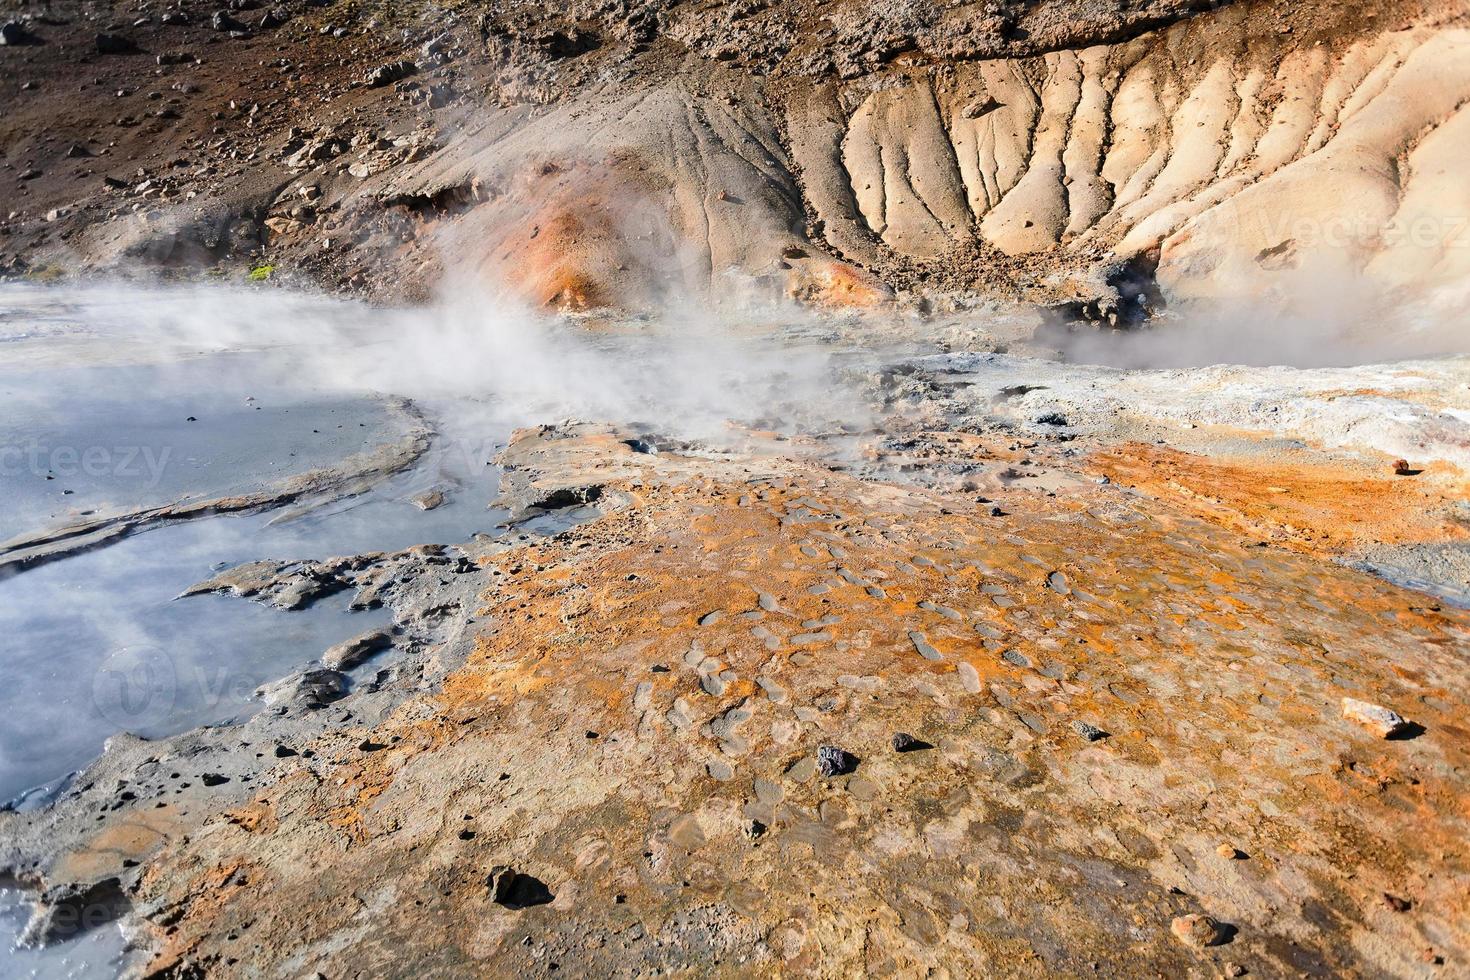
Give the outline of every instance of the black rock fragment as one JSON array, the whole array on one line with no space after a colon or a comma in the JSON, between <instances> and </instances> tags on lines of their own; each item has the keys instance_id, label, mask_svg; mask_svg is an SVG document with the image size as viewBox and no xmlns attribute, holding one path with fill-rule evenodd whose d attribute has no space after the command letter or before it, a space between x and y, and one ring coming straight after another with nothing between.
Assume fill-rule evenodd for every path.
<instances>
[{"instance_id":1,"label":"black rock fragment","mask_svg":"<svg viewBox=\"0 0 1470 980\"><path fill-rule=\"evenodd\" d=\"M895 752L911 752L932 749L932 744L917 738L906 732L897 732L892 739L892 745Z\"/></svg>"},{"instance_id":2,"label":"black rock fragment","mask_svg":"<svg viewBox=\"0 0 1470 980\"><path fill-rule=\"evenodd\" d=\"M856 770L861 760L854 755L838 747L830 745L821 745L818 750L817 766L820 773L824 776L830 777L849 774Z\"/></svg>"},{"instance_id":3,"label":"black rock fragment","mask_svg":"<svg viewBox=\"0 0 1470 980\"><path fill-rule=\"evenodd\" d=\"M533 876L519 873L507 866L499 865L491 869L486 882L491 891L492 901L513 911L550 903L554 898L546 884Z\"/></svg>"}]
</instances>

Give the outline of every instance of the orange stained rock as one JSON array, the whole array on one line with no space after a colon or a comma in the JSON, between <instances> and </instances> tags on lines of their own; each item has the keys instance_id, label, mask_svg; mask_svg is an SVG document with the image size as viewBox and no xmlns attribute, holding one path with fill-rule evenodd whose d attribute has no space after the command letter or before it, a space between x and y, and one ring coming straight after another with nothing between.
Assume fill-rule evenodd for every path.
<instances>
[{"instance_id":1,"label":"orange stained rock","mask_svg":"<svg viewBox=\"0 0 1470 980\"><path fill-rule=\"evenodd\" d=\"M1166 447L1131 443L1092 454L1088 466L1119 484L1175 501L1199 516L1246 535L1260 537L1293 549L1326 554L1378 543L1397 544L1470 538L1470 528L1447 517L1447 506L1470 493L1470 482L1455 470L1441 469L1438 480L1406 481L1385 473L1382 467L1323 461L1285 453L1253 456L1199 456Z\"/></svg>"},{"instance_id":2,"label":"orange stained rock","mask_svg":"<svg viewBox=\"0 0 1470 980\"><path fill-rule=\"evenodd\" d=\"M875 277L849 263L814 257L797 263L788 274L788 292L793 298L818 307L867 309L879 306L893 298L891 292Z\"/></svg>"}]
</instances>

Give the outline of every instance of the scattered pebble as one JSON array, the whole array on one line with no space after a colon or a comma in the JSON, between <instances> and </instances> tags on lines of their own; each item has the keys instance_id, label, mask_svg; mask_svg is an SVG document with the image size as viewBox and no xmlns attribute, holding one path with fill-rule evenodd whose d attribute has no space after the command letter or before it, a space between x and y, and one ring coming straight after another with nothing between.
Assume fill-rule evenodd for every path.
<instances>
[{"instance_id":1,"label":"scattered pebble","mask_svg":"<svg viewBox=\"0 0 1470 980\"><path fill-rule=\"evenodd\" d=\"M1088 742L1095 742L1109 737L1109 733L1086 721L1078 720L1073 722L1073 729Z\"/></svg>"},{"instance_id":2,"label":"scattered pebble","mask_svg":"<svg viewBox=\"0 0 1470 980\"><path fill-rule=\"evenodd\" d=\"M928 600L925 600L918 603L918 607L927 611L938 613L940 615L953 620L960 620L964 617L956 610L940 605Z\"/></svg>"},{"instance_id":3,"label":"scattered pebble","mask_svg":"<svg viewBox=\"0 0 1470 980\"><path fill-rule=\"evenodd\" d=\"M1382 738L1389 738L1406 733L1410 727L1410 723L1396 712L1384 707L1344 696L1342 700L1343 717L1360 725Z\"/></svg>"},{"instance_id":4,"label":"scattered pebble","mask_svg":"<svg viewBox=\"0 0 1470 980\"><path fill-rule=\"evenodd\" d=\"M943 659L942 653L929 643L924 635L917 631L909 631L908 637L917 652L927 660L938 661Z\"/></svg>"},{"instance_id":5,"label":"scattered pebble","mask_svg":"<svg viewBox=\"0 0 1470 980\"><path fill-rule=\"evenodd\" d=\"M786 770L785 775L797 783L804 783L811 779L816 771L816 762L812 757L808 756L799 760Z\"/></svg>"},{"instance_id":6,"label":"scattered pebble","mask_svg":"<svg viewBox=\"0 0 1470 980\"><path fill-rule=\"evenodd\" d=\"M1390 893L1384 892L1382 895L1383 902L1386 907L1395 912L1406 912L1411 909L1412 903L1408 900Z\"/></svg>"},{"instance_id":7,"label":"scattered pebble","mask_svg":"<svg viewBox=\"0 0 1470 980\"><path fill-rule=\"evenodd\" d=\"M852 754L836 746L830 745L823 745L818 748L817 769L823 776L831 777L849 774L855 771L860 763L859 758Z\"/></svg>"},{"instance_id":8,"label":"scattered pebble","mask_svg":"<svg viewBox=\"0 0 1470 980\"><path fill-rule=\"evenodd\" d=\"M904 753L932 749L933 745L906 732L896 732L892 739L892 746L895 752Z\"/></svg>"},{"instance_id":9,"label":"scattered pebble","mask_svg":"<svg viewBox=\"0 0 1470 980\"><path fill-rule=\"evenodd\" d=\"M1211 916L1196 913L1175 917L1170 924L1171 932L1181 941L1188 945L1199 947L1205 947L1223 944L1228 936L1225 928Z\"/></svg>"}]
</instances>

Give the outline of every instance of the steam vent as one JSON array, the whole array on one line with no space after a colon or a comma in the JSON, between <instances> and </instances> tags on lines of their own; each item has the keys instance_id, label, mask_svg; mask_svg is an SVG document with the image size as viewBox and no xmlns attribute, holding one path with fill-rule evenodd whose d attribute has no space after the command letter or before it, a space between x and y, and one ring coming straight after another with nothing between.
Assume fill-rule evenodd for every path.
<instances>
[{"instance_id":1,"label":"steam vent","mask_svg":"<svg viewBox=\"0 0 1470 980\"><path fill-rule=\"evenodd\" d=\"M1470 9L1464 0L1000 0L580 1L496 0L0 0L0 949L0 976L94 980L611 977L1457 978L1470 976Z\"/></svg>"}]
</instances>

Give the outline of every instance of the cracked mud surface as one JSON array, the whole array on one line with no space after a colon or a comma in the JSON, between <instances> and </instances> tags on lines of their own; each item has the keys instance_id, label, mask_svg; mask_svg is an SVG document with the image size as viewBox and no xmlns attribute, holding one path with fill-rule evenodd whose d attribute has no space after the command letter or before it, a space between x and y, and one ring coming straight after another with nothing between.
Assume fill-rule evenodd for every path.
<instances>
[{"instance_id":1,"label":"cracked mud surface","mask_svg":"<svg viewBox=\"0 0 1470 980\"><path fill-rule=\"evenodd\" d=\"M1268 482L1229 455L1261 434L1215 438L1213 452L1144 448L1041 421L1019 399L1070 396L1065 384L1006 398L951 429L933 398L987 400L984 389L946 387L932 357L875 383L897 413L856 457L818 437L744 432L722 447L679 446L648 431L585 423L522 430L502 454L504 505L513 513L590 500L601 516L554 535L299 564L260 562L201 585L287 605L329 587L393 610L388 653L350 690L331 667L311 667L262 692L270 707L244 725L149 742L123 736L47 810L3 815L4 863L43 898L31 933L43 937L74 909L112 901L123 911L142 972L167 976L412 971L428 975L679 972L907 975L927 968L1020 975L1285 973L1418 974L1465 962L1464 704L1470 613L1347 567L1354 543L1310 530L1340 525L1333 507L1375 508L1357 533L1387 546L1454 536L1453 505L1434 526L1423 501L1458 484L1454 468L1405 481L1366 478L1372 454L1281 456ZM1344 697L1396 711L1407 735L1386 740L1345 716ZM1344 499L1326 458L1374 502Z\"/></svg>"}]
</instances>

